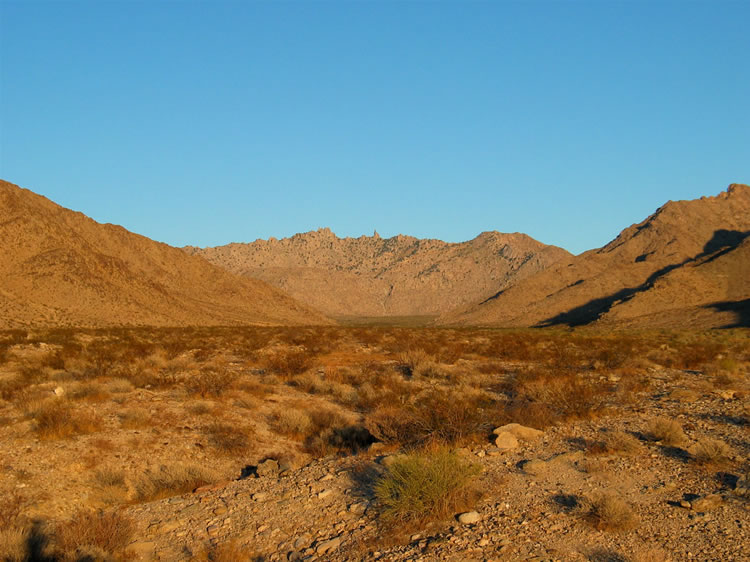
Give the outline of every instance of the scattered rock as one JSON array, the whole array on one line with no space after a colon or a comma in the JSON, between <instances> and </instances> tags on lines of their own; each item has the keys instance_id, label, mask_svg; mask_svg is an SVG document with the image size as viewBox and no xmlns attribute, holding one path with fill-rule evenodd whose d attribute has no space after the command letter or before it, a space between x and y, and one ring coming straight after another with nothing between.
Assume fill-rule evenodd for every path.
<instances>
[{"instance_id":1,"label":"scattered rock","mask_svg":"<svg viewBox=\"0 0 750 562\"><path fill-rule=\"evenodd\" d=\"M271 477L277 475L279 472L279 462L273 459L268 459L257 466L256 472L258 477Z\"/></svg>"},{"instance_id":2,"label":"scattered rock","mask_svg":"<svg viewBox=\"0 0 750 562\"><path fill-rule=\"evenodd\" d=\"M511 433L507 432L502 432L498 434L495 440L495 446L502 452L509 451L517 448L519 445L518 439Z\"/></svg>"},{"instance_id":3,"label":"scattered rock","mask_svg":"<svg viewBox=\"0 0 750 562\"><path fill-rule=\"evenodd\" d=\"M480 521L481 517L477 511L471 511L460 514L457 518L459 522L465 525L474 524Z\"/></svg>"},{"instance_id":4,"label":"scattered rock","mask_svg":"<svg viewBox=\"0 0 750 562\"><path fill-rule=\"evenodd\" d=\"M544 432L533 428L521 425L517 423L510 423L497 428L492 432L496 435L506 432L511 434L518 439L528 441L532 441L544 435Z\"/></svg>"},{"instance_id":5,"label":"scattered rock","mask_svg":"<svg viewBox=\"0 0 750 562\"><path fill-rule=\"evenodd\" d=\"M324 541L316 545L315 552L320 555L334 552L340 545L342 541L341 537L336 537L329 540Z\"/></svg>"},{"instance_id":6,"label":"scattered rock","mask_svg":"<svg viewBox=\"0 0 750 562\"><path fill-rule=\"evenodd\" d=\"M692 501L691 504L693 510L700 512L704 512L709 511L715 509L720 506L723 502L723 498L718 494L711 494Z\"/></svg>"}]
</instances>

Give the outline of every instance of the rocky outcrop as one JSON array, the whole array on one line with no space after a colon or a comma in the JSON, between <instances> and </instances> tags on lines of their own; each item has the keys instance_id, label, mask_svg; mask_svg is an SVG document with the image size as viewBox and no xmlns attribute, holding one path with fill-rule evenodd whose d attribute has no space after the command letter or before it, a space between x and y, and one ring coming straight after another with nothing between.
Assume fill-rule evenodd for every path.
<instances>
[{"instance_id":1,"label":"rocky outcrop","mask_svg":"<svg viewBox=\"0 0 750 562\"><path fill-rule=\"evenodd\" d=\"M400 235L385 239L378 235L355 238L340 238L326 228L279 240L273 238L245 244L236 243L212 248L185 247L186 252L199 255L229 271L265 281L287 292L294 297L330 315L339 316L401 316L436 315L477 300L490 298L499 291L571 255L559 247L545 245L523 234L483 233L471 241L456 243Z\"/></svg>"}]
</instances>

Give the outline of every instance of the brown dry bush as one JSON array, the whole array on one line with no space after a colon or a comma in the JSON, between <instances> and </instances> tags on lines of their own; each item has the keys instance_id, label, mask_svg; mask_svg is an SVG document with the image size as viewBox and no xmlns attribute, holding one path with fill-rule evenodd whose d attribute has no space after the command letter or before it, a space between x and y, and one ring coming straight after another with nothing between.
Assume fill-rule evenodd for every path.
<instances>
[{"instance_id":1,"label":"brown dry bush","mask_svg":"<svg viewBox=\"0 0 750 562\"><path fill-rule=\"evenodd\" d=\"M54 529L54 537L53 544L56 555L62 560L76 561L92 559L107 560L118 559L123 560L129 558L125 552L132 539L135 528L132 520L116 512L95 512L84 510L80 510L68 521L56 525Z\"/></svg>"},{"instance_id":2,"label":"brown dry bush","mask_svg":"<svg viewBox=\"0 0 750 562\"><path fill-rule=\"evenodd\" d=\"M572 419L587 419L602 414L608 403L613 397L613 389L611 383L596 377L570 373L566 374L559 374L542 369L535 369L529 371L518 373L507 382L504 389L509 398L504 407L503 416L509 422L514 422L542 429L551 424Z\"/></svg>"},{"instance_id":3,"label":"brown dry bush","mask_svg":"<svg viewBox=\"0 0 750 562\"><path fill-rule=\"evenodd\" d=\"M126 429L138 429L151 426L153 422L152 422L150 414L145 410L137 408L132 408L118 413L117 416L119 419L121 428Z\"/></svg>"},{"instance_id":4,"label":"brown dry bush","mask_svg":"<svg viewBox=\"0 0 750 562\"><path fill-rule=\"evenodd\" d=\"M134 502L146 502L191 492L200 487L218 481L218 475L212 471L199 465L191 464L175 463L167 465L163 465L146 470L142 475L130 484L130 494Z\"/></svg>"},{"instance_id":5,"label":"brown dry bush","mask_svg":"<svg viewBox=\"0 0 750 562\"><path fill-rule=\"evenodd\" d=\"M102 422L98 416L72 407L67 402L52 399L43 403L31 416L35 421L35 430L42 439L60 439L85 434L93 433L101 429Z\"/></svg>"},{"instance_id":6,"label":"brown dry bush","mask_svg":"<svg viewBox=\"0 0 750 562\"><path fill-rule=\"evenodd\" d=\"M602 440L591 443L588 447L589 452L595 454L616 454L624 456L632 456L640 453L643 449L641 442L634 436L626 432L617 430L606 433Z\"/></svg>"},{"instance_id":7,"label":"brown dry bush","mask_svg":"<svg viewBox=\"0 0 750 562\"><path fill-rule=\"evenodd\" d=\"M20 376L16 374L16 375L5 376L0 379L0 399L8 401L12 401L28 387L29 383Z\"/></svg>"},{"instance_id":8,"label":"brown dry bush","mask_svg":"<svg viewBox=\"0 0 750 562\"><path fill-rule=\"evenodd\" d=\"M687 437L679 423L673 420L661 417L650 420L646 429L646 434L652 441L659 441L668 446L678 447L687 441Z\"/></svg>"},{"instance_id":9,"label":"brown dry bush","mask_svg":"<svg viewBox=\"0 0 750 562\"><path fill-rule=\"evenodd\" d=\"M345 426L331 427L326 429L322 429L319 434L309 437L305 443L305 450L316 457L322 457L334 454L356 454L361 451L366 449L374 442L374 438L371 434L364 426L358 425L343 425Z\"/></svg>"},{"instance_id":10,"label":"brown dry bush","mask_svg":"<svg viewBox=\"0 0 750 562\"><path fill-rule=\"evenodd\" d=\"M65 396L74 400L85 400L91 402L101 402L110 398L110 395L106 388L102 384L93 382L86 382L82 383L74 384L66 388Z\"/></svg>"},{"instance_id":11,"label":"brown dry bush","mask_svg":"<svg viewBox=\"0 0 750 562\"><path fill-rule=\"evenodd\" d=\"M638 526L641 521L630 505L616 494L612 492L603 492L593 496L587 517L597 529L602 530L618 532L622 532L630 530Z\"/></svg>"},{"instance_id":12,"label":"brown dry bush","mask_svg":"<svg viewBox=\"0 0 750 562\"><path fill-rule=\"evenodd\" d=\"M308 435L312 428L312 421L308 413L303 410L291 407L277 410L268 415L268 421L272 428L276 433L300 440L304 439Z\"/></svg>"},{"instance_id":13,"label":"brown dry bush","mask_svg":"<svg viewBox=\"0 0 750 562\"><path fill-rule=\"evenodd\" d=\"M498 421L492 403L486 398L480 395L469 395L456 392L445 392L434 390L426 393L413 402L402 407L381 407L366 418L365 426L375 438L382 442L412 447L432 441L448 444L459 444L484 437Z\"/></svg>"},{"instance_id":14,"label":"brown dry bush","mask_svg":"<svg viewBox=\"0 0 750 562\"><path fill-rule=\"evenodd\" d=\"M732 450L726 443L718 439L708 438L702 438L688 448L688 452L696 463L706 466L719 466L727 464L732 455Z\"/></svg>"},{"instance_id":15,"label":"brown dry bush","mask_svg":"<svg viewBox=\"0 0 750 562\"><path fill-rule=\"evenodd\" d=\"M186 389L190 392L204 398L221 396L224 392L230 389L236 377L235 374L225 369L207 367L191 375L185 382Z\"/></svg>"},{"instance_id":16,"label":"brown dry bush","mask_svg":"<svg viewBox=\"0 0 750 562\"><path fill-rule=\"evenodd\" d=\"M222 453L229 455L237 455L247 452L251 446L250 438L254 431L248 427L237 427L226 423L218 422L214 422L202 428L203 433L212 447Z\"/></svg>"},{"instance_id":17,"label":"brown dry bush","mask_svg":"<svg viewBox=\"0 0 750 562\"><path fill-rule=\"evenodd\" d=\"M315 354L303 348L281 348L268 353L265 357L263 363L265 368L269 373L277 375L281 377L289 377L300 374L311 368Z\"/></svg>"}]
</instances>

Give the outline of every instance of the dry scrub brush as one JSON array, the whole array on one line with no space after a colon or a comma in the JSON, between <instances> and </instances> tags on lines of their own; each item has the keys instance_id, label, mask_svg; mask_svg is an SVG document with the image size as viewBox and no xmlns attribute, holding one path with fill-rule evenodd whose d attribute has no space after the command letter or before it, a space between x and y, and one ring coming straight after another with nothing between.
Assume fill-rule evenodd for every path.
<instances>
[{"instance_id":1,"label":"dry scrub brush","mask_svg":"<svg viewBox=\"0 0 750 562\"><path fill-rule=\"evenodd\" d=\"M223 454L230 455L238 455L246 453L251 447L251 438L255 431L250 427L245 427L232 425L220 422L214 422L202 428L202 432L206 437L210 445L216 450Z\"/></svg>"},{"instance_id":2,"label":"dry scrub brush","mask_svg":"<svg viewBox=\"0 0 750 562\"><path fill-rule=\"evenodd\" d=\"M100 430L102 426L102 421L96 414L72 407L69 403L63 400L53 398L42 403L33 411L28 414L35 422L34 428L41 439L59 439L72 437L78 435L94 433Z\"/></svg>"},{"instance_id":3,"label":"dry scrub brush","mask_svg":"<svg viewBox=\"0 0 750 562\"><path fill-rule=\"evenodd\" d=\"M616 494L612 492L602 492L593 496L590 501L591 505L587 516L592 523L597 529L610 531L621 532L630 530L638 526L640 522L639 518L628 503Z\"/></svg>"},{"instance_id":4,"label":"dry scrub brush","mask_svg":"<svg viewBox=\"0 0 750 562\"><path fill-rule=\"evenodd\" d=\"M202 486L214 483L219 479L217 474L203 466L192 464L175 463L167 465L163 465L146 470L141 476L129 484L131 499L136 502L146 502L191 492Z\"/></svg>"},{"instance_id":5,"label":"dry scrub brush","mask_svg":"<svg viewBox=\"0 0 750 562\"><path fill-rule=\"evenodd\" d=\"M589 452L596 454L617 454L623 456L633 456L638 454L643 451L643 447L640 441L632 435L623 431L618 430L607 432L602 439L591 444L588 448Z\"/></svg>"},{"instance_id":6,"label":"dry scrub brush","mask_svg":"<svg viewBox=\"0 0 750 562\"><path fill-rule=\"evenodd\" d=\"M660 442L668 446L677 447L681 446L687 441L687 437L679 423L669 419L661 417L650 420L646 429L646 434L651 440Z\"/></svg>"},{"instance_id":7,"label":"dry scrub brush","mask_svg":"<svg viewBox=\"0 0 750 562\"><path fill-rule=\"evenodd\" d=\"M688 452L696 463L706 466L719 466L727 464L732 455L732 450L726 443L720 440L711 438L702 438L688 448Z\"/></svg>"},{"instance_id":8,"label":"dry scrub brush","mask_svg":"<svg viewBox=\"0 0 750 562\"><path fill-rule=\"evenodd\" d=\"M496 408L491 399L482 394L472 394L443 390L431 390L415 399L412 403L401 406L384 406L367 416L365 425L375 438L389 444L398 444L408 447L416 447L432 441L450 445L460 444L484 438L498 421Z\"/></svg>"},{"instance_id":9,"label":"dry scrub brush","mask_svg":"<svg viewBox=\"0 0 750 562\"><path fill-rule=\"evenodd\" d=\"M125 552L131 541L134 533L134 522L120 513L99 511L97 512L81 510L74 514L72 519L54 526L53 543L56 559L64 561L97 560L124 560L132 558Z\"/></svg>"}]
</instances>

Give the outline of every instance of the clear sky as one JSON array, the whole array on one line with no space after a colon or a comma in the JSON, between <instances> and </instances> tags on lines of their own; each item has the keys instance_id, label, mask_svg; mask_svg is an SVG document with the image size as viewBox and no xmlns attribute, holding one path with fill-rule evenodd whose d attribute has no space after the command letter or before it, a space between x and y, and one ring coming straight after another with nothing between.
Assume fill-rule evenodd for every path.
<instances>
[{"instance_id":1,"label":"clear sky","mask_svg":"<svg viewBox=\"0 0 750 562\"><path fill-rule=\"evenodd\" d=\"M454 241L469 240L484 230L518 231L577 252L603 245L623 228L646 217L667 200L714 195L733 182L750 183L750 1L415 2L19 1L0 0L0 176L92 217L174 245L212 245L290 235L328 225L340 236L408 234Z\"/></svg>"}]
</instances>

